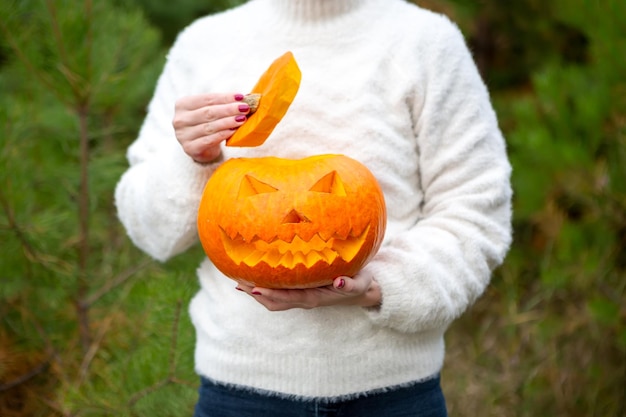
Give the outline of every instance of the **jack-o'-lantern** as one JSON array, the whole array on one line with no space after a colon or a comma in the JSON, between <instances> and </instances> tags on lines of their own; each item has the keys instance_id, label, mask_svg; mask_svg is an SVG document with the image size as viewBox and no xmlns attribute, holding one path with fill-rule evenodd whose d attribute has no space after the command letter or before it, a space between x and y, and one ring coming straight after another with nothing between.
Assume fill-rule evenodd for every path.
<instances>
[{"instance_id":1,"label":"jack-o'-lantern","mask_svg":"<svg viewBox=\"0 0 626 417\"><path fill-rule=\"evenodd\" d=\"M317 155L297 160L272 157L256 158L236 158L227 161L215 171L206 185L198 213L198 232L204 250L215 266L227 276L241 282L266 288L308 288L329 285L338 276L354 276L377 251L383 238L386 224L386 210L383 194L373 174L362 163L342 155Z\"/></svg>"}]
</instances>

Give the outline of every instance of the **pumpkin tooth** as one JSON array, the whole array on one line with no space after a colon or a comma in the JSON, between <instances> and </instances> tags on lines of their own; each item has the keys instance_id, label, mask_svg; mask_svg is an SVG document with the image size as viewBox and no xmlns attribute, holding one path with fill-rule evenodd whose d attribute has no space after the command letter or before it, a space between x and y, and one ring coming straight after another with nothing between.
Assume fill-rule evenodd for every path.
<instances>
[{"instance_id":1,"label":"pumpkin tooth","mask_svg":"<svg viewBox=\"0 0 626 417\"><path fill-rule=\"evenodd\" d=\"M266 252L259 261L263 261L274 268L277 265L281 264L283 256L283 255L276 250L274 249L273 249Z\"/></svg>"},{"instance_id":2,"label":"pumpkin tooth","mask_svg":"<svg viewBox=\"0 0 626 417\"><path fill-rule=\"evenodd\" d=\"M316 263L324 259L320 252L316 251L312 251L306 254L306 256L305 267L309 268L315 264Z\"/></svg>"},{"instance_id":3,"label":"pumpkin tooth","mask_svg":"<svg viewBox=\"0 0 626 417\"><path fill-rule=\"evenodd\" d=\"M326 242L325 242L318 237L318 239L312 238L308 241L303 240L300 236L296 235L292 241L289 248L293 252L302 252L304 255L311 251L321 251L327 246Z\"/></svg>"},{"instance_id":4,"label":"pumpkin tooth","mask_svg":"<svg viewBox=\"0 0 626 417\"><path fill-rule=\"evenodd\" d=\"M233 228L229 228L229 230L225 230L222 228L220 228L224 234L228 236L228 238L235 241L238 240L245 240L241 234L236 230Z\"/></svg>"},{"instance_id":5,"label":"pumpkin tooth","mask_svg":"<svg viewBox=\"0 0 626 417\"><path fill-rule=\"evenodd\" d=\"M293 268L298 264L303 264L308 268L321 261L330 264L338 256L337 253L328 248L323 252L311 251L307 253L299 252L288 252L281 254L276 251L271 251L262 255L258 252L256 252L245 260L246 264L253 266L260 262L264 262L273 267L280 265L289 268Z\"/></svg>"},{"instance_id":6,"label":"pumpkin tooth","mask_svg":"<svg viewBox=\"0 0 626 417\"><path fill-rule=\"evenodd\" d=\"M320 254L324 261L329 264L329 265L333 263L338 256L337 252L329 248L325 248Z\"/></svg>"},{"instance_id":7,"label":"pumpkin tooth","mask_svg":"<svg viewBox=\"0 0 626 417\"><path fill-rule=\"evenodd\" d=\"M345 225L345 226L334 232L333 238L336 240L344 240L349 239L349 238L351 234L352 228L347 225Z\"/></svg>"},{"instance_id":8,"label":"pumpkin tooth","mask_svg":"<svg viewBox=\"0 0 626 417\"><path fill-rule=\"evenodd\" d=\"M292 267L299 263L306 265L306 256L304 253L300 252L297 252L293 253L293 264L289 267Z\"/></svg>"},{"instance_id":9,"label":"pumpkin tooth","mask_svg":"<svg viewBox=\"0 0 626 417\"><path fill-rule=\"evenodd\" d=\"M254 250L249 255L242 259L242 262L249 266L253 267L254 266L258 264L263 258L266 254L267 253L258 250Z\"/></svg>"},{"instance_id":10,"label":"pumpkin tooth","mask_svg":"<svg viewBox=\"0 0 626 417\"><path fill-rule=\"evenodd\" d=\"M254 238L250 243L250 245L254 247L257 250L263 252L267 252L270 250L271 244L272 243L270 243L258 238Z\"/></svg>"},{"instance_id":11,"label":"pumpkin tooth","mask_svg":"<svg viewBox=\"0 0 626 417\"><path fill-rule=\"evenodd\" d=\"M242 260L248 256L254 251L254 247L246 243L241 235L237 235L234 239L230 239L224 230L220 229L222 233L222 240L224 247L226 251L237 264L241 263Z\"/></svg>"},{"instance_id":12,"label":"pumpkin tooth","mask_svg":"<svg viewBox=\"0 0 626 417\"><path fill-rule=\"evenodd\" d=\"M242 262L252 267L262 261L273 267L280 265L291 268L300 263L309 267L321 261L331 265L338 256L348 262L356 256L367 236L369 230L369 226L359 235L354 235L352 230L345 239L335 236L326 241L319 233L314 235L308 242L296 234L290 243L277 238L267 241L255 235L249 242L238 233L232 240L223 229L222 238L226 252L238 264Z\"/></svg>"},{"instance_id":13,"label":"pumpkin tooth","mask_svg":"<svg viewBox=\"0 0 626 417\"><path fill-rule=\"evenodd\" d=\"M328 242L322 239L320 235L315 233L307 243L307 247L311 250L314 251L322 251L328 246Z\"/></svg>"},{"instance_id":14,"label":"pumpkin tooth","mask_svg":"<svg viewBox=\"0 0 626 417\"><path fill-rule=\"evenodd\" d=\"M290 252L285 252L280 260L277 264L278 265L282 265L288 268L293 268L294 264L295 266L293 254Z\"/></svg>"},{"instance_id":15,"label":"pumpkin tooth","mask_svg":"<svg viewBox=\"0 0 626 417\"><path fill-rule=\"evenodd\" d=\"M364 225L358 228L352 227L349 233L348 238L355 238L359 239L363 237L364 233L366 234L370 227L369 223L368 225Z\"/></svg>"},{"instance_id":16,"label":"pumpkin tooth","mask_svg":"<svg viewBox=\"0 0 626 417\"><path fill-rule=\"evenodd\" d=\"M322 239L324 242L328 242L337 234L333 231L321 231L316 234L320 237L318 238Z\"/></svg>"},{"instance_id":17,"label":"pumpkin tooth","mask_svg":"<svg viewBox=\"0 0 626 417\"><path fill-rule=\"evenodd\" d=\"M367 236L369 229L369 225L363 232L360 236L354 237L350 237L344 240L338 239L333 240L332 249L336 251L343 260L350 262L354 258L359 251L361 247Z\"/></svg>"}]
</instances>

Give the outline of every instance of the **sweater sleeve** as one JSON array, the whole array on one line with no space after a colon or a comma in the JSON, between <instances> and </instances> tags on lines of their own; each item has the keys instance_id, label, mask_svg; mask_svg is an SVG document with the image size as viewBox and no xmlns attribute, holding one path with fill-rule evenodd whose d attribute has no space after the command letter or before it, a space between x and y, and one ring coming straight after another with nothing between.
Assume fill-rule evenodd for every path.
<instances>
[{"instance_id":1,"label":"sweater sleeve","mask_svg":"<svg viewBox=\"0 0 626 417\"><path fill-rule=\"evenodd\" d=\"M483 292L488 284L493 269L502 263L511 241L511 207L510 168L503 139L487 91L461 34L451 23L433 39L423 59L427 63L420 96L415 99L414 127L419 153L419 169L423 200L420 220L411 228L389 240L362 272L374 276L381 286L383 300L380 309L366 311L374 322L404 332L414 332L445 327L464 312Z\"/></svg>"},{"instance_id":2,"label":"sweater sleeve","mask_svg":"<svg viewBox=\"0 0 626 417\"><path fill-rule=\"evenodd\" d=\"M176 56L175 46L170 53L164 69L159 79L144 122L138 137L128 150L127 156L130 166L121 178L115 190L115 200L120 220L134 244L155 259L164 261L186 250L197 241L196 223L197 209L204 186L214 167L210 165L205 167L193 162L191 158L184 153L176 138L172 124L175 102L184 87L179 84L188 78L182 63Z\"/></svg>"}]
</instances>

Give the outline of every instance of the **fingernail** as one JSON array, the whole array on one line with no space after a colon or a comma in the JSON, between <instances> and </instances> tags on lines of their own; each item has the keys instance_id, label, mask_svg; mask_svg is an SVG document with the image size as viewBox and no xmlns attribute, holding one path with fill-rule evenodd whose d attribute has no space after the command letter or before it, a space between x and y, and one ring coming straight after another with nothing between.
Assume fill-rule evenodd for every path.
<instances>
[{"instance_id":1,"label":"fingernail","mask_svg":"<svg viewBox=\"0 0 626 417\"><path fill-rule=\"evenodd\" d=\"M256 291L252 291L253 296L254 295L258 295L256 296L261 295L262 295L261 292L254 290Z\"/></svg>"},{"instance_id":2,"label":"fingernail","mask_svg":"<svg viewBox=\"0 0 626 417\"><path fill-rule=\"evenodd\" d=\"M247 113L250 109L249 105L247 104L242 104L238 106L239 111L242 112Z\"/></svg>"},{"instance_id":3,"label":"fingernail","mask_svg":"<svg viewBox=\"0 0 626 417\"><path fill-rule=\"evenodd\" d=\"M238 287L236 287L236 290L241 291L243 292L244 290Z\"/></svg>"},{"instance_id":4,"label":"fingernail","mask_svg":"<svg viewBox=\"0 0 626 417\"><path fill-rule=\"evenodd\" d=\"M343 288L345 285L345 281L342 277L342 279L340 279L338 284L337 287L339 289Z\"/></svg>"},{"instance_id":5,"label":"fingernail","mask_svg":"<svg viewBox=\"0 0 626 417\"><path fill-rule=\"evenodd\" d=\"M244 99L244 95L242 94L235 94L234 97L235 100L238 101L242 101Z\"/></svg>"},{"instance_id":6,"label":"fingernail","mask_svg":"<svg viewBox=\"0 0 626 417\"><path fill-rule=\"evenodd\" d=\"M244 122L246 120L246 116L244 115L239 115L235 117L235 121L238 122Z\"/></svg>"}]
</instances>

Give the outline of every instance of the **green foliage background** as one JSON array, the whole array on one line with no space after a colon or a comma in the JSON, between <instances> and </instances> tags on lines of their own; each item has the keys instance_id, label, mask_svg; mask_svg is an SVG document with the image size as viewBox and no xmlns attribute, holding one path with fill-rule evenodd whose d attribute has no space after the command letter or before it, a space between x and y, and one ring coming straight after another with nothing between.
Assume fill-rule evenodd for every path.
<instances>
[{"instance_id":1,"label":"green foliage background","mask_svg":"<svg viewBox=\"0 0 626 417\"><path fill-rule=\"evenodd\" d=\"M196 396L197 379L193 370L193 331L186 313L187 303L196 290L195 269L202 252L197 249L162 266L133 248L116 218L111 196L116 182L126 167L124 151L135 137L168 48L178 31L195 17L233 6L243 1L89 0L6 0L0 8L0 416L160 416L191 415ZM452 416L622 416L626 414L626 107L626 3L616 0L520 0L515 2L443 0L416 2L451 16L462 27L492 94L513 164L515 242L504 265L498 270L486 295L447 333L448 355L442 378Z\"/></svg>"}]
</instances>

